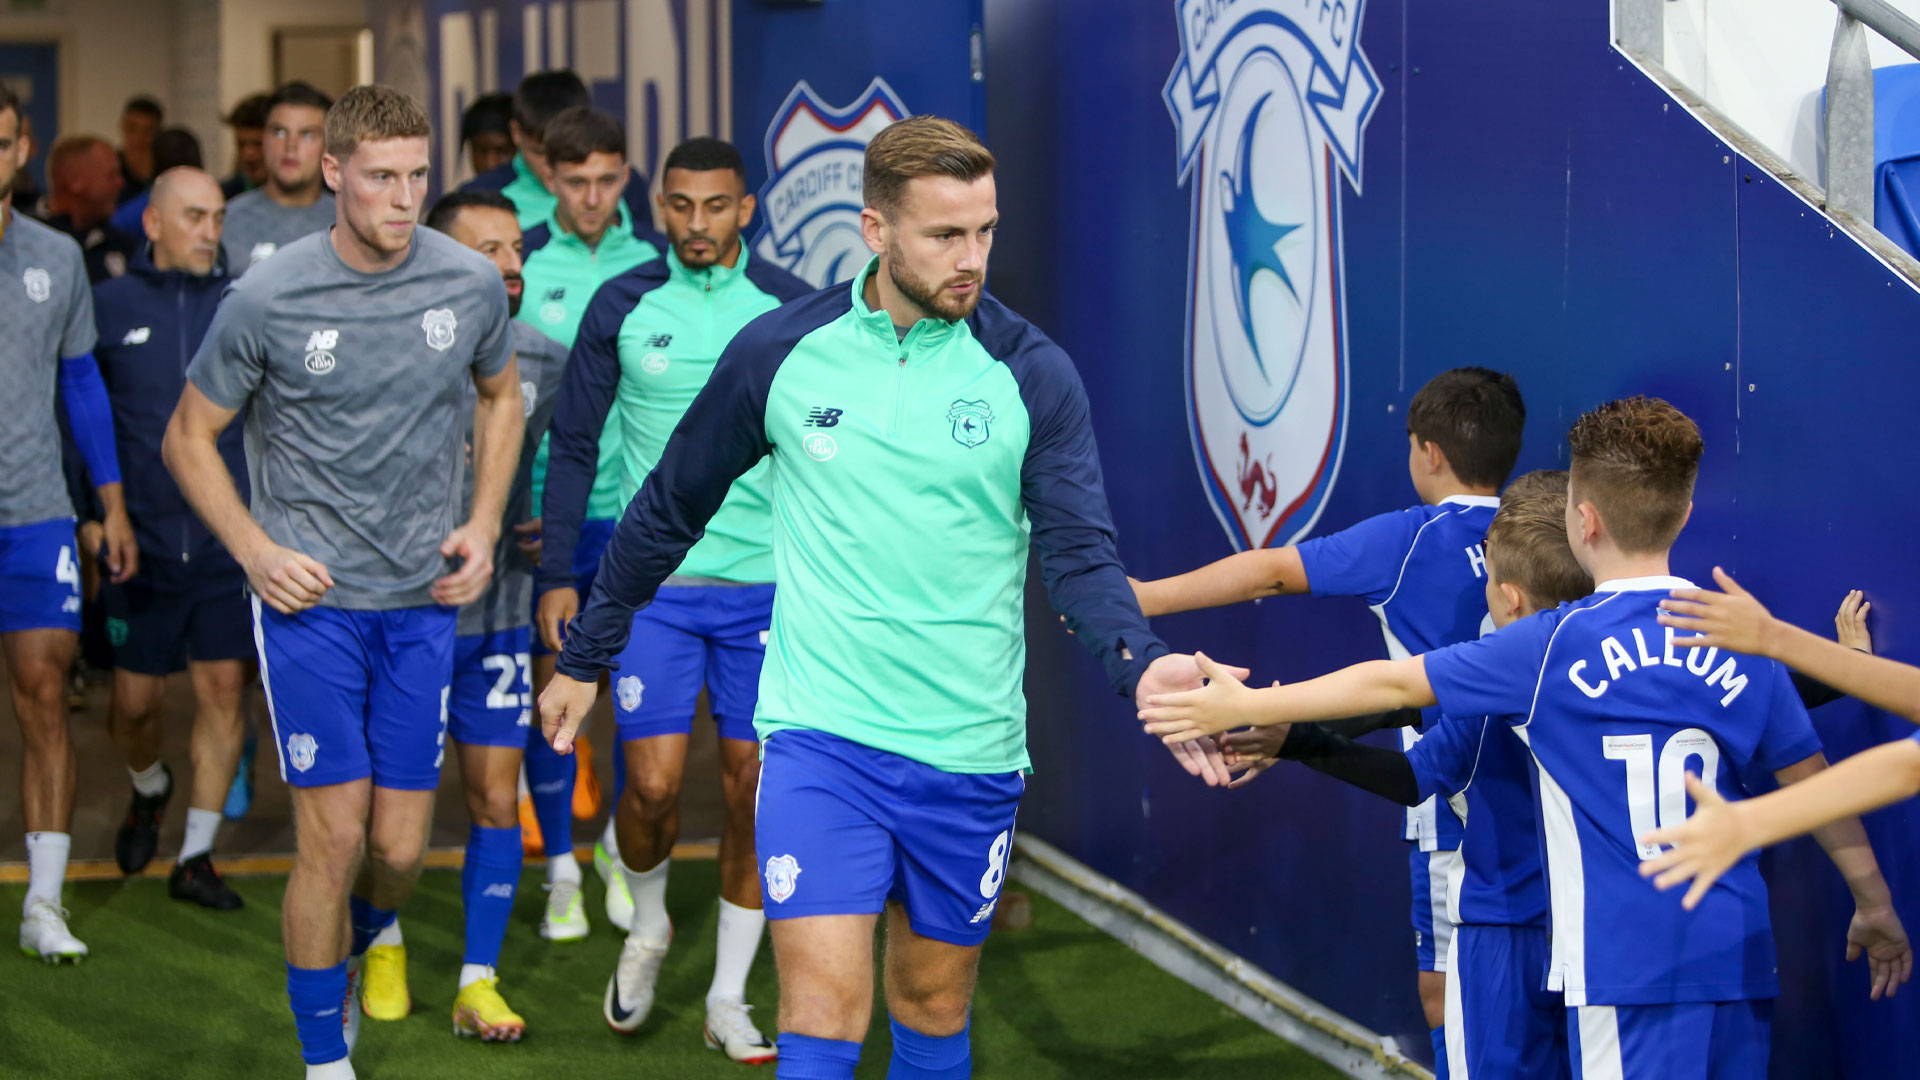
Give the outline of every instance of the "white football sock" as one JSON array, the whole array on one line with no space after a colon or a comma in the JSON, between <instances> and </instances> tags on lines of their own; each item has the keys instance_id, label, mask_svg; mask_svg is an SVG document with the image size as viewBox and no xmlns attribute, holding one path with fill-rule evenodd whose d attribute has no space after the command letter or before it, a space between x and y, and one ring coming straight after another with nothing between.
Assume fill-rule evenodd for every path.
<instances>
[{"instance_id":1,"label":"white football sock","mask_svg":"<svg viewBox=\"0 0 1920 1080\"><path fill-rule=\"evenodd\" d=\"M396 916L393 922L376 934L369 942L369 948L387 946L398 946L404 944L399 920Z\"/></svg>"},{"instance_id":2,"label":"white football sock","mask_svg":"<svg viewBox=\"0 0 1920 1080\"><path fill-rule=\"evenodd\" d=\"M133 788L140 795L150 797L162 795L168 790L170 783L163 763L157 759L154 763L146 769L137 771L129 768Z\"/></svg>"},{"instance_id":3,"label":"white football sock","mask_svg":"<svg viewBox=\"0 0 1920 1080\"><path fill-rule=\"evenodd\" d=\"M570 851L562 854L551 856L547 859L547 879L550 886L566 882L578 886L582 881L582 873L578 861Z\"/></svg>"},{"instance_id":4,"label":"white football sock","mask_svg":"<svg viewBox=\"0 0 1920 1080\"><path fill-rule=\"evenodd\" d=\"M319 1065L307 1065L306 1080L357 1080L349 1058L342 1058L335 1061Z\"/></svg>"},{"instance_id":5,"label":"white football sock","mask_svg":"<svg viewBox=\"0 0 1920 1080\"><path fill-rule=\"evenodd\" d=\"M61 893L71 845L70 835L63 832L28 832L25 836L28 853L30 877L23 910L40 899L58 906L61 900Z\"/></svg>"},{"instance_id":6,"label":"white football sock","mask_svg":"<svg viewBox=\"0 0 1920 1080\"><path fill-rule=\"evenodd\" d=\"M760 945L766 920L764 911L735 905L722 898L719 902L719 914L717 922L717 949L714 977L706 998L709 1009L714 1003L725 1000L744 1001L746 981Z\"/></svg>"},{"instance_id":7,"label":"white football sock","mask_svg":"<svg viewBox=\"0 0 1920 1080\"><path fill-rule=\"evenodd\" d=\"M666 910L665 899L670 859L663 859L657 866L645 871L636 871L626 867L623 863L617 863L624 876L634 903L634 912L629 932L629 938L657 946L665 945L671 937L671 923Z\"/></svg>"},{"instance_id":8,"label":"white football sock","mask_svg":"<svg viewBox=\"0 0 1920 1080\"><path fill-rule=\"evenodd\" d=\"M495 970L491 965L463 963L459 976L459 989L463 990L471 984L494 976Z\"/></svg>"},{"instance_id":9,"label":"white football sock","mask_svg":"<svg viewBox=\"0 0 1920 1080\"><path fill-rule=\"evenodd\" d=\"M187 812L184 840L176 863L182 864L201 854L210 852L222 820L221 812L189 808Z\"/></svg>"},{"instance_id":10,"label":"white football sock","mask_svg":"<svg viewBox=\"0 0 1920 1080\"><path fill-rule=\"evenodd\" d=\"M618 852L617 833L617 806L616 812L610 814L601 839L602 844L608 852L613 853Z\"/></svg>"}]
</instances>

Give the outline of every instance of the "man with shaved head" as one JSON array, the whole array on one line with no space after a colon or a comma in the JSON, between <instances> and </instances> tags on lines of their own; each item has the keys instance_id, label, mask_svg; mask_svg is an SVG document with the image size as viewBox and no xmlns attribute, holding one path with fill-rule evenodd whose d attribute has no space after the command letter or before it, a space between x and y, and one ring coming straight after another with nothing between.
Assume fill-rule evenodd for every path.
<instances>
[{"instance_id":1,"label":"man with shaved head","mask_svg":"<svg viewBox=\"0 0 1920 1080\"><path fill-rule=\"evenodd\" d=\"M209 856L242 743L242 690L251 676L254 649L244 572L195 515L161 461L160 447L167 424L186 384L186 368L209 328L228 278L221 246L225 201L217 180L197 167L180 166L158 175L141 222L148 243L135 255L125 276L96 285L94 309L99 341L96 352L108 390L122 474L127 478L128 510L142 557L133 578L101 588L115 668L109 719L111 735L131 774L132 806L116 839L116 859L124 873L138 873L155 854L161 818L174 789L173 773L159 758L161 700L169 674L189 671L196 698L190 756L193 766L184 840L169 882L170 896L219 910L238 909L242 900L218 875ZM247 475L241 424L237 419L218 437L219 450L237 479Z\"/></svg>"}]
</instances>

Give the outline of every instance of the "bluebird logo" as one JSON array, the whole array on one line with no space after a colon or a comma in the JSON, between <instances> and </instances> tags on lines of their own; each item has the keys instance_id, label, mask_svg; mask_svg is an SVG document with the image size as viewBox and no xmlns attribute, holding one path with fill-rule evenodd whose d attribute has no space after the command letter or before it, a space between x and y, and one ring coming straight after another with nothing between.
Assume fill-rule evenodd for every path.
<instances>
[{"instance_id":1,"label":"bluebird logo","mask_svg":"<svg viewBox=\"0 0 1920 1080\"><path fill-rule=\"evenodd\" d=\"M765 869L766 889L768 897L777 903L783 903L795 893L801 868L796 859L790 855L782 855L768 858Z\"/></svg>"},{"instance_id":2,"label":"bluebird logo","mask_svg":"<svg viewBox=\"0 0 1920 1080\"><path fill-rule=\"evenodd\" d=\"M1276 0L1175 0L1183 51L1163 93L1177 132L1177 175L1194 202L1188 296L1187 372L1190 428L1202 483L1230 540L1240 549L1290 543L1312 530L1337 477L1344 441L1348 395L1339 214L1342 181L1359 194L1361 137L1379 96L1379 83L1356 39L1364 2L1327 8Z\"/></svg>"},{"instance_id":3,"label":"bluebird logo","mask_svg":"<svg viewBox=\"0 0 1920 1080\"><path fill-rule=\"evenodd\" d=\"M826 103L805 80L797 83L770 123L764 142L768 181L758 194L764 222L754 244L754 254L784 268L817 287L848 280L868 261L869 253L859 231L864 200L862 178L866 145L879 130L910 114L892 87L877 77L855 101L840 109Z\"/></svg>"},{"instance_id":4,"label":"bluebird logo","mask_svg":"<svg viewBox=\"0 0 1920 1080\"><path fill-rule=\"evenodd\" d=\"M643 699L644 685L638 677L633 675L626 675L619 679L615 689L619 707L623 712L632 713L639 708Z\"/></svg>"},{"instance_id":5,"label":"bluebird logo","mask_svg":"<svg viewBox=\"0 0 1920 1080\"><path fill-rule=\"evenodd\" d=\"M287 751L288 761L296 771L303 773L311 769L317 756L317 742L311 735L304 733L296 733L287 739Z\"/></svg>"},{"instance_id":6,"label":"bluebird logo","mask_svg":"<svg viewBox=\"0 0 1920 1080\"><path fill-rule=\"evenodd\" d=\"M952 424L952 436L956 442L970 449L987 441L993 413L987 402L979 401L956 400L951 406L947 416Z\"/></svg>"}]
</instances>

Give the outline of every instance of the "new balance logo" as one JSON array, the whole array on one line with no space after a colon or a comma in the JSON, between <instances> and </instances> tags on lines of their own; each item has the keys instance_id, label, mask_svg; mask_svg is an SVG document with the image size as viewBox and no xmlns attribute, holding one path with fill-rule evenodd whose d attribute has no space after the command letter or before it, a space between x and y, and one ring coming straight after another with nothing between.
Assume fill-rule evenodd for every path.
<instances>
[{"instance_id":1,"label":"new balance logo","mask_svg":"<svg viewBox=\"0 0 1920 1080\"><path fill-rule=\"evenodd\" d=\"M643 347L655 349L666 348L671 344L673 334L667 333L655 333L643 338Z\"/></svg>"},{"instance_id":2,"label":"new balance logo","mask_svg":"<svg viewBox=\"0 0 1920 1080\"><path fill-rule=\"evenodd\" d=\"M513 899L515 890L513 884L497 883L487 887L481 894L483 898Z\"/></svg>"},{"instance_id":3,"label":"new balance logo","mask_svg":"<svg viewBox=\"0 0 1920 1080\"><path fill-rule=\"evenodd\" d=\"M151 327L137 327L129 330L123 338L122 344L127 346L145 344L150 340Z\"/></svg>"},{"instance_id":4,"label":"new balance logo","mask_svg":"<svg viewBox=\"0 0 1920 1080\"><path fill-rule=\"evenodd\" d=\"M836 408L818 407L810 410L804 426L822 428L830 428L836 426L844 410Z\"/></svg>"},{"instance_id":5,"label":"new balance logo","mask_svg":"<svg viewBox=\"0 0 1920 1080\"><path fill-rule=\"evenodd\" d=\"M338 331L334 329L327 329L314 331L310 334L304 351L309 352L335 349L338 344Z\"/></svg>"},{"instance_id":6,"label":"new balance logo","mask_svg":"<svg viewBox=\"0 0 1920 1080\"><path fill-rule=\"evenodd\" d=\"M970 921L970 924L976 924L991 917L997 904L997 898L982 905Z\"/></svg>"},{"instance_id":7,"label":"new balance logo","mask_svg":"<svg viewBox=\"0 0 1920 1080\"><path fill-rule=\"evenodd\" d=\"M556 287L548 290L545 299L548 301L563 301L567 290L563 287Z\"/></svg>"}]
</instances>

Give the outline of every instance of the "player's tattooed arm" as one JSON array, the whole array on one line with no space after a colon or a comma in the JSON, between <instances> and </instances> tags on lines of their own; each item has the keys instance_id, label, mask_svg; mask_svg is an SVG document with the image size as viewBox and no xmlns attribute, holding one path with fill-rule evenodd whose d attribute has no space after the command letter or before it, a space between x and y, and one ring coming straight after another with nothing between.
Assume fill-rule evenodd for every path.
<instances>
[{"instance_id":1,"label":"player's tattooed arm","mask_svg":"<svg viewBox=\"0 0 1920 1080\"><path fill-rule=\"evenodd\" d=\"M1238 553L1186 573L1150 581L1130 580L1144 615L1153 616L1222 606L1274 596L1308 593L1305 569L1297 548L1290 546L1279 548L1260 548Z\"/></svg>"},{"instance_id":2,"label":"player's tattooed arm","mask_svg":"<svg viewBox=\"0 0 1920 1080\"><path fill-rule=\"evenodd\" d=\"M217 439L238 411L215 404L190 380L163 436L162 458L195 512L242 566L255 593L276 610L291 615L313 606L333 584L326 566L308 556L275 544L255 522L240 499L232 476L218 450Z\"/></svg>"},{"instance_id":3,"label":"player's tattooed arm","mask_svg":"<svg viewBox=\"0 0 1920 1080\"><path fill-rule=\"evenodd\" d=\"M1674 639L1677 648L1700 646L1767 656L1867 703L1920 723L1920 669L1857 650L1775 619L1762 604L1719 567L1713 570L1722 592L1698 589L1674 590L1659 620L1662 624L1693 635Z\"/></svg>"},{"instance_id":4,"label":"player's tattooed arm","mask_svg":"<svg viewBox=\"0 0 1920 1080\"><path fill-rule=\"evenodd\" d=\"M1170 743L1192 740L1240 727L1335 720L1405 708L1423 708L1437 703L1426 673L1423 656L1399 661L1369 661L1308 681L1258 690L1247 687L1233 672L1200 653L1194 657L1208 683L1202 688L1177 693L1153 695L1139 714L1150 732Z\"/></svg>"},{"instance_id":5,"label":"player's tattooed arm","mask_svg":"<svg viewBox=\"0 0 1920 1080\"><path fill-rule=\"evenodd\" d=\"M432 593L435 602L456 607L478 598L493 576L493 560L508 492L519 457L524 430L524 407L516 362L510 359L504 369L492 376L474 375L477 399L474 433L474 493L469 520L448 534L440 548L444 557L461 559L459 567L433 584Z\"/></svg>"}]
</instances>

